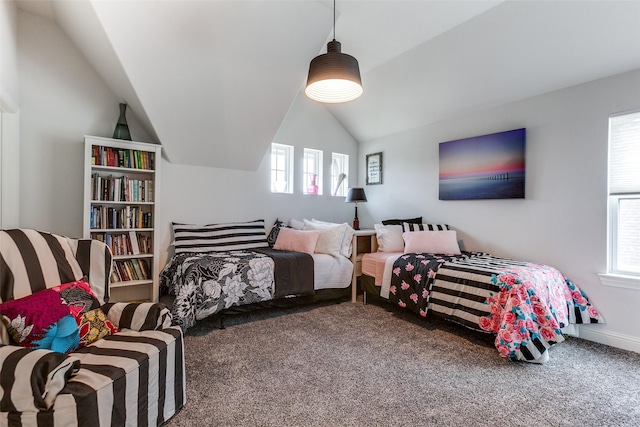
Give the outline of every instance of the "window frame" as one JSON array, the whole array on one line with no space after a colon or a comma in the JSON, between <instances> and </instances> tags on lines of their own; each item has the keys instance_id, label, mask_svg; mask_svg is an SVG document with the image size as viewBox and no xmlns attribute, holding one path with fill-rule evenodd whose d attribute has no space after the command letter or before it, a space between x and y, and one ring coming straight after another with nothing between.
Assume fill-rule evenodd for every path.
<instances>
[{"instance_id":1,"label":"window frame","mask_svg":"<svg viewBox=\"0 0 640 427\"><path fill-rule=\"evenodd\" d=\"M294 186L294 146L272 142L271 146L270 185L271 193L280 194L293 194ZM278 191L276 185L277 179L275 179L279 172L282 172L286 178L286 185L282 191ZM284 161L284 165L279 165L276 157L276 165L274 165L274 156L276 156L275 150L283 150L285 158Z\"/></svg>"},{"instance_id":2,"label":"window frame","mask_svg":"<svg viewBox=\"0 0 640 427\"><path fill-rule=\"evenodd\" d=\"M332 152L331 163L331 196L336 197L346 197L348 189L349 169L349 161L350 159L348 154ZM343 190L337 193L335 187L337 183L338 177L343 172L346 176L342 183L340 185L339 189ZM340 164L339 167L340 171L336 176L333 165L336 160Z\"/></svg>"},{"instance_id":3,"label":"window frame","mask_svg":"<svg viewBox=\"0 0 640 427\"><path fill-rule=\"evenodd\" d=\"M303 155L303 166L302 170L303 176L303 187L302 191L304 195L310 195L319 196L323 194L323 151L318 149L304 148ZM309 191L311 185L311 175L316 174L316 180L317 192L315 193ZM313 164L315 171L308 170L310 157L312 157L311 164Z\"/></svg>"},{"instance_id":4,"label":"window frame","mask_svg":"<svg viewBox=\"0 0 640 427\"><path fill-rule=\"evenodd\" d=\"M640 109L637 109L610 115L608 123L608 157L607 162L608 166L607 205L607 274L599 274L602 285L620 287L640 290L640 272L626 270L619 268L619 246L618 234L620 226L620 210L619 208L621 200L640 200L640 192L633 191L629 192L612 192L611 187L612 163L611 165L612 135L612 120L618 117L627 115L640 113Z\"/></svg>"}]
</instances>

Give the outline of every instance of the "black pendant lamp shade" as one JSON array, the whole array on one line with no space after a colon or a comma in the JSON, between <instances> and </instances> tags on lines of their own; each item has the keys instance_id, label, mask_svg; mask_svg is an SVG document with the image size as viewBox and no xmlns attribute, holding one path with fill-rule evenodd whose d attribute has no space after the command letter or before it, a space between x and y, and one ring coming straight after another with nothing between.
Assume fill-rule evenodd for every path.
<instances>
[{"instance_id":1,"label":"black pendant lamp shade","mask_svg":"<svg viewBox=\"0 0 640 427\"><path fill-rule=\"evenodd\" d=\"M334 2L333 40L327 44L327 53L316 57L311 61L305 93L310 99L325 103L340 103L350 101L359 97L363 91L358 62L353 56L341 53L341 43L335 39L335 0Z\"/></svg>"},{"instance_id":2,"label":"black pendant lamp shade","mask_svg":"<svg viewBox=\"0 0 640 427\"><path fill-rule=\"evenodd\" d=\"M308 97L317 101L327 103L338 103L350 101L359 97L363 92L358 62L353 56L341 53L341 43L333 39L327 46L327 53L318 56L313 59L310 64L307 85L305 93Z\"/></svg>"}]
</instances>

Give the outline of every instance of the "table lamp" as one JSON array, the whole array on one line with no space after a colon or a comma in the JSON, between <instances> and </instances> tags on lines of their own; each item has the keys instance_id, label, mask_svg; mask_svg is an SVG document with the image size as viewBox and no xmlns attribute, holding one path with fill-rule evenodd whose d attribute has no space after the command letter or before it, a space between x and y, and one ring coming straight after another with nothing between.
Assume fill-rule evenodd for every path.
<instances>
[{"instance_id":1,"label":"table lamp","mask_svg":"<svg viewBox=\"0 0 640 427\"><path fill-rule=\"evenodd\" d=\"M359 223L357 210L357 206L358 202L367 202L366 194L363 188L349 188L347 194L345 201L347 203L355 203L355 216L353 222L353 229L359 230Z\"/></svg>"}]
</instances>

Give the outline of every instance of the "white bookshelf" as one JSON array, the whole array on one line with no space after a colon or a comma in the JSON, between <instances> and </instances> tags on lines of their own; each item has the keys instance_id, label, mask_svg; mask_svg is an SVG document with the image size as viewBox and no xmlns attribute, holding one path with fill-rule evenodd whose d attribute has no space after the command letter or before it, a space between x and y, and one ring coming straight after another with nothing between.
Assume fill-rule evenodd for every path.
<instances>
[{"instance_id":1,"label":"white bookshelf","mask_svg":"<svg viewBox=\"0 0 640 427\"><path fill-rule=\"evenodd\" d=\"M83 234L85 238L98 239L110 245L114 256L114 275L110 287L110 301L158 301L159 294L159 240L156 226L158 207L158 190L160 183L161 145L91 136L85 136L85 146Z\"/></svg>"}]
</instances>

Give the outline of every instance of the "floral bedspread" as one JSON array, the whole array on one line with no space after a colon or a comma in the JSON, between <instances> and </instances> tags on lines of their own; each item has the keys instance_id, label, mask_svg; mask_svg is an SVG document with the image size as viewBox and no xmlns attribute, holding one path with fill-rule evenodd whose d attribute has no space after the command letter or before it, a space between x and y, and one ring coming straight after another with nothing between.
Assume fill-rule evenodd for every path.
<instances>
[{"instance_id":1,"label":"floral bedspread","mask_svg":"<svg viewBox=\"0 0 640 427\"><path fill-rule=\"evenodd\" d=\"M575 323L604 323L603 318L591 304L583 291L558 271L550 266L494 257L486 253L465 252L459 256L442 256L431 254L407 254L397 259L393 267L390 292L390 301L425 316L431 311L472 328L496 334L495 345L501 355L512 360L535 360L540 358L551 345L565 340L562 328Z\"/></svg>"},{"instance_id":2,"label":"floral bedspread","mask_svg":"<svg viewBox=\"0 0 640 427\"><path fill-rule=\"evenodd\" d=\"M175 300L171 310L174 324L179 325L184 331L194 325L196 321L235 305L241 305L273 299L275 290L274 279L274 260L265 254L249 251L233 251L231 252L209 253L198 254L190 253L178 254L174 256L160 274L160 288L161 294L175 295Z\"/></svg>"}]
</instances>

